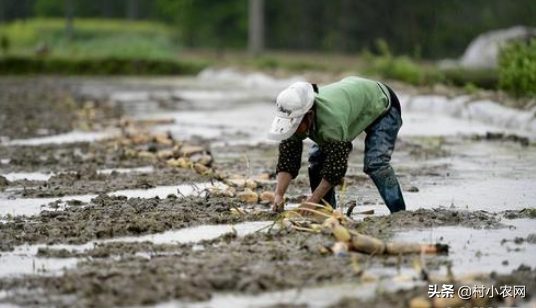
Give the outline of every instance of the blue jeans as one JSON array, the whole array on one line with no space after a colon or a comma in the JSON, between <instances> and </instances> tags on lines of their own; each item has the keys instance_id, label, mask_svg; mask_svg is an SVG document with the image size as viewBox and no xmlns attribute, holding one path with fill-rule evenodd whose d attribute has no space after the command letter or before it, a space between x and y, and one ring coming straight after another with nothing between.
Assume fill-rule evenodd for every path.
<instances>
[{"instance_id":1,"label":"blue jeans","mask_svg":"<svg viewBox=\"0 0 536 308\"><path fill-rule=\"evenodd\" d=\"M390 164L392 154L394 150L398 133L402 125L401 113L397 108L391 107L387 113L383 115L365 129L366 134L364 158L364 171L374 182L382 198L392 213L405 209L405 203L403 198L401 189L393 169ZM314 191L321 181L320 175L325 157L320 147L314 143L309 153L309 174L311 190ZM334 207L336 206L335 195L333 187L323 198ZM396 99L399 107L398 97L389 89L392 101Z\"/></svg>"}]
</instances>

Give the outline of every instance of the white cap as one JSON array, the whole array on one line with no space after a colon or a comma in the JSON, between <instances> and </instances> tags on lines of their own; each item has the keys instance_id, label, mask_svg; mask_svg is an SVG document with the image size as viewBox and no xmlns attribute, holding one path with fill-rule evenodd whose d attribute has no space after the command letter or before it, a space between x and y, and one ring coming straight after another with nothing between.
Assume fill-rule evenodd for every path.
<instances>
[{"instance_id":1,"label":"white cap","mask_svg":"<svg viewBox=\"0 0 536 308\"><path fill-rule=\"evenodd\" d=\"M268 133L268 138L274 140L284 140L290 138L296 131L304 116L313 105L315 96L315 93L312 84L305 82L297 82L288 87L279 94L276 100L276 115Z\"/></svg>"}]
</instances>

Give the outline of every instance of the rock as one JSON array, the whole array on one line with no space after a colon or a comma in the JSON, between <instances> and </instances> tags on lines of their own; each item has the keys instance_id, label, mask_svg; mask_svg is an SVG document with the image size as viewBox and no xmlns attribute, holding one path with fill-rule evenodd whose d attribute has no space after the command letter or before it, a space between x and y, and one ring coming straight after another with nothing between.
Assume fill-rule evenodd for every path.
<instances>
[{"instance_id":1,"label":"rock","mask_svg":"<svg viewBox=\"0 0 536 308\"><path fill-rule=\"evenodd\" d=\"M526 27L518 26L512 28L489 31L480 35L470 43L460 60L461 66L468 68L493 68L497 67L497 61L500 50L503 47L508 43L515 40L527 40L536 37L536 28L528 28Z\"/></svg>"},{"instance_id":2,"label":"rock","mask_svg":"<svg viewBox=\"0 0 536 308\"><path fill-rule=\"evenodd\" d=\"M534 244L536 244L536 233L531 233L533 234L529 234L526 239L527 243Z\"/></svg>"},{"instance_id":3,"label":"rock","mask_svg":"<svg viewBox=\"0 0 536 308\"><path fill-rule=\"evenodd\" d=\"M9 182L5 177L1 176L0 177L0 187L8 186L9 184Z\"/></svg>"},{"instance_id":4,"label":"rock","mask_svg":"<svg viewBox=\"0 0 536 308\"><path fill-rule=\"evenodd\" d=\"M414 186L411 186L407 188L406 190L407 192L411 192L415 193L420 191L419 190L418 187Z\"/></svg>"},{"instance_id":5,"label":"rock","mask_svg":"<svg viewBox=\"0 0 536 308\"><path fill-rule=\"evenodd\" d=\"M254 204L258 203L259 199L259 197L257 193L248 188L247 188L242 192L237 194L236 198L240 201L249 204Z\"/></svg>"}]
</instances>

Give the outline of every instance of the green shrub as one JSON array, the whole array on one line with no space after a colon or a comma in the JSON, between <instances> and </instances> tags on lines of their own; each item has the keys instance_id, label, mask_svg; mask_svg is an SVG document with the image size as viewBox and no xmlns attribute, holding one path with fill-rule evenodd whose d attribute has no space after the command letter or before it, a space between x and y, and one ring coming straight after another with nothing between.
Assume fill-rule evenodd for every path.
<instances>
[{"instance_id":1,"label":"green shrub","mask_svg":"<svg viewBox=\"0 0 536 308\"><path fill-rule=\"evenodd\" d=\"M65 34L65 19L43 19L37 18L24 21L16 21L0 27L0 36L4 36L9 39L14 54L21 55L32 55L38 47L46 46L52 56L82 57L86 58L111 57L135 59L139 58L150 59L170 59L174 57L178 49L177 43L172 31L166 26L156 23L136 21L124 21L100 19L75 19L73 37L67 38Z\"/></svg>"},{"instance_id":2,"label":"green shrub","mask_svg":"<svg viewBox=\"0 0 536 308\"><path fill-rule=\"evenodd\" d=\"M369 70L369 73L377 74L384 78L397 80L416 85L420 85L436 81L441 77L433 72L427 70L406 56L393 56L387 43L383 40L378 40L376 43L380 56L375 56L366 50L362 57L367 63L371 63Z\"/></svg>"},{"instance_id":3,"label":"green shrub","mask_svg":"<svg viewBox=\"0 0 536 308\"><path fill-rule=\"evenodd\" d=\"M63 57L59 58L51 57L5 57L0 59L0 75L42 74L73 75L189 75L198 73L205 66L201 63L183 62L173 60L139 59L111 58L67 58Z\"/></svg>"},{"instance_id":4,"label":"green shrub","mask_svg":"<svg viewBox=\"0 0 536 308\"><path fill-rule=\"evenodd\" d=\"M10 47L10 41L8 37L4 35L0 36L0 46L4 55L7 55L9 51Z\"/></svg>"},{"instance_id":5,"label":"green shrub","mask_svg":"<svg viewBox=\"0 0 536 308\"><path fill-rule=\"evenodd\" d=\"M517 96L528 96L532 97L536 96L536 39L534 39L529 42L516 42L508 45L500 52L499 59L499 87Z\"/></svg>"},{"instance_id":6,"label":"green shrub","mask_svg":"<svg viewBox=\"0 0 536 308\"><path fill-rule=\"evenodd\" d=\"M469 84L476 87L486 89L497 89L499 80L498 77L498 71L495 69L477 69L455 68L442 70L446 84L461 87L465 87Z\"/></svg>"},{"instance_id":7,"label":"green shrub","mask_svg":"<svg viewBox=\"0 0 536 308\"><path fill-rule=\"evenodd\" d=\"M323 70L326 68L321 64L310 61L304 60L295 60L289 59L283 60L273 57L265 57L256 58L251 60L248 64L256 68L261 69L285 69L291 71L300 72L310 70Z\"/></svg>"}]
</instances>

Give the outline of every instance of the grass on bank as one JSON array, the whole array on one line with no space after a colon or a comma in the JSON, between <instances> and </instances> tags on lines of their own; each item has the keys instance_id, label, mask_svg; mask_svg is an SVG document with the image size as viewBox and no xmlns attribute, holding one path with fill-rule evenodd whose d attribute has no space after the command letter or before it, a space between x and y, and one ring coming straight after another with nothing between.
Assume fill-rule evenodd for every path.
<instances>
[{"instance_id":1,"label":"grass on bank","mask_svg":"<svg viewBox=\"0 0 536 308\"><path fill-rule=\"evenodd\" d=\"M164 25L150 22L91 19L75 19L71 37L66 36L65 19L33 19L24 21L17 21L0 27L0 45L2 52L0 59L0 74L7 75L36 74L91 75L173 75L194 74L200 71L205 66L202 62L180 61L177 55L180 47L172 29Z\"/></svg>"},{"instance_id":2,"label":"grass on bank","mask_svg":"<svg viewBox=\"0 0 536 308\"><path fill-rule=\"evenodd\" d=\"M59 57L95 58L108 57L144 59L173 59L179 49L178 40L174 37L172 29L161 24L151 22L110 20L102 19L74 19L72 36L67 38L65 19L31 19L24 21L17 21L0 26L0 36L7 46L3 51L9 55L20 56L31 56L36 54Z\"/></svg>"}]
</instances>

